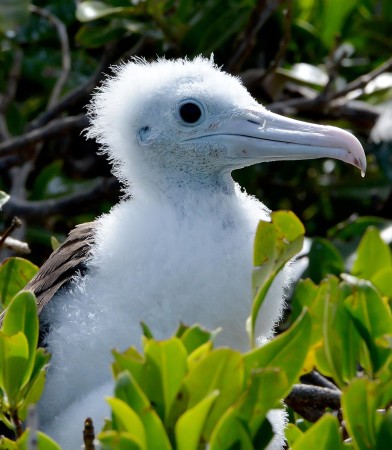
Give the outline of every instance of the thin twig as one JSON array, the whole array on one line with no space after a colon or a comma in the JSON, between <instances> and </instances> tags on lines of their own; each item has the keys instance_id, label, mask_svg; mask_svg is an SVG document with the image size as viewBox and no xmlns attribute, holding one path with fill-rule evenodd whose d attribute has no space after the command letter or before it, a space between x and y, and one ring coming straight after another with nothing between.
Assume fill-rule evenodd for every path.
<instances>
[{"instance_id":1,"label":"thin twig","mask_svg":"<svg viewBox=\"0 0 392 450\"><path fill-rule=\"evenodd\" d=\"M57 214L68 214L87 207L91 208L91 204L105 198L112 197L119 193L118 181L114 178L107 178L101 177L96 179L93 186L80 192L68 195L62 197L38 201L29 201L15 197L11 197L9 201L4 205L3 209L5 214L12 215L16 214L24 218L43 218Z\"/></svg>"},{"instance_id":2,"label":"thin twig","mask_svg":"<svg viewBox=\"0 0 392 450\"><path fill-rule=\"evenodd\" d=\"M65 111L81 102L85 102L87 98L100 81L104 78L104 73L112 63L123 55L123 49L116 43L107 47L107 49L104 53L97 69L86 82L77 87L62 98L54 105L42 113L30 124L29 128L30 130L42 127ZM130 55L138 53L145 41L145 37L138 39L137 43L129 50Z\"/></svg>"},{"instance_id":3,"label":"thin twig","mask_svg":"<svg viewBox=\"0 0 392 450\"><path fill-rule=\"evenodd\" d=\"M23 56L23 52L19 48L15 48L14 55L6 86L4 93L0 95L0 140L4 139L8 139L10 135L6 121L5 114L9 105L12 101L14 99L20 75L22 63Z\"/></svg>"},{"instance_id":4,"label":"thin twig","mask_svg":"<svg viewBox=\"0 0 392 450\"><path fill-rule=\"evenodd\" d=\"M83 114L77 116L65 117L60 119L54 120L48 124L38 129L33 130L23 135L14 138L0 144L0 157L21 152L31 149L36 144L44 140L59 136L74 131L82 130L89 124L87 117Z\"/></svg>"},{"instance_id":5,"label":"thin twig","mask_svg":"<svg viewBox=\"0 0 392 450\"><path fill-rule=\"evenodd\" d=\"M61 92L68 78L71 68L71 60L69 40L65 24L56 16L49 11L43 8L41 8L35 5L30 5L30 11L43 17L55 26L61 44L62 60L62 69L60 75L57 80L51 93L48 103L49 108L56 104L61 94Z\"/></svg>"},{"instance_id":6,"label":"thin twig","mask_svg":"<svg viewBox=\"0 0 392 450\"><path fill-rule=\"evenodd\" d=\"M259 0L252 14L251 15L243 37L239 44L237 49L225 67L229 72L238 73L247 57L250 54L256 43L256 36L264 24L281 4L285 0Z\"/></svg>"},{"instance_id":7,"label":"thin twig","mask_svg":"<svg viewBox=\"0 0 392 450\"><path fill-rule=\"evenodd\" d=\"M284 17L284 30L282 39L281 39L278 51L275 57L271 62L269 66L263 74L259 82L261 83L268 75L276 70L284 57L291 38L291 31L293 12L293 7L292 0L286 0L287 5L286 9L283 13Z\"/></svg>"},{"instance_id":8,"label":"thin twig","mask_svg":"<svg viewBox=\"0 0 392 450\"><path fill-rule=\"evenodd\" d=\"M12 234L14 230L22 226L22 224L21 220L17 217L13 217L13 218L10 225L9 226L4 232L2 236L0 236L0 247L3 245L7 237L8 237Z\"/></svg>"}]
</instances>

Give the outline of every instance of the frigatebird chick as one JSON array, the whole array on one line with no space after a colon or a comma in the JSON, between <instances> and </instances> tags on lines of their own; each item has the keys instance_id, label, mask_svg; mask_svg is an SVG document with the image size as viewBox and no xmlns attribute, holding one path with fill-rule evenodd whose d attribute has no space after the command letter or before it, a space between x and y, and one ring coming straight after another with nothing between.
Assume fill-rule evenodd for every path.
<instances>
[{"instance_id":1,"label":"frigatebird chick","mask_svg":"<svg viewBox=\"0 0 392 450\"><path fill-rule=\"evenodd\" d=\"M365 155L359 141L348 132L332 127L300 122L271 113L255 101L238 79L223 72L210 60L199 57L192 60L158 60L150 64L142 59L134 59L116 68L94 95L88 111L91 124L86 136L96 139L112 164L114 173L125 187L125 197L108 213L94 222L75 229L68 240L48 261L29 287L38 293L42 321L50 327L45 342L52 355L45 391L40 407L42 419L48 431L65 449L74 450L81 444L81 422L92 414L98 430L107 411L103 392L110 393L111 348L124 349L131 345L140 345L141 321L147 323L156 338L168 338L181 321L188 324L199 323L211 329L223 328L215 343L243 350L248 348L249 339L245 327L252 303L251 282L253 241L258 221L269 219L269 211L260 201L244 192L232 179L231 171L266 161L335 158L354 165L364 172L366 167ZM284 306L284 294L289 278L289 269L275 281L260 312L256 330L260 340L271 338ZM269 448L280 448L284 441L279 434ZM283 427L284 419L271 416L277 430Z\"/></svg>"}]
</instances>

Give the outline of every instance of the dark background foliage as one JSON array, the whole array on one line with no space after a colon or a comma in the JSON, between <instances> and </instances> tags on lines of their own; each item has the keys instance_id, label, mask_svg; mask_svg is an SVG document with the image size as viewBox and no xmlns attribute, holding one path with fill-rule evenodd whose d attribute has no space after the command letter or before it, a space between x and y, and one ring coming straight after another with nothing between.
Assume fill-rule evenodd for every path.
<instances>
[{"instance_id":1,"label":"dark background foliage","mask_svg":"<svg viewBox=\"0 0 392 450\"><path fill-rule=\"evenodd\" d=\"M18 216L24 225L13 235L28 241L32 249L31 260L40 265L51 251L49 237L54 234L61 240L76 223L92 219L109 208L119 198L120 189L104 157L96 155L97 145L84 139L82 131L87 125L84 108L92 91L112 65L135 54L151 59L157 56L176 57L214 54L215 62L226 70L239 76L256 99L275 112L315 122L332 124L352 130L364 145L368 158L368 171L365 179L351 166L327 160L269 163L235 172L234 176L247 191L259 197L271 209L293 209L305 224L308 236L326 236L330 228L357 215L371 215L390 219L392 214L391 171L392 133L392 105L392 3L387 0L228 0L128 0L84 1L66 2L59 0L46 1L6 0L0 6L0 189L12 196L3 209L1 228L6 228L14 216ZM376 133L370 134L381 114L383 118Z\"/></svg>"}]
</instances>

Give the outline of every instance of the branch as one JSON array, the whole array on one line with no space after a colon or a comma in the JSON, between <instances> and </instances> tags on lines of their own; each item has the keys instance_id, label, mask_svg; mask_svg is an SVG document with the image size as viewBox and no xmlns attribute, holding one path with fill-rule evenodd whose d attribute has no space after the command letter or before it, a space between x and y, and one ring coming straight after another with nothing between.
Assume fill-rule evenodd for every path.
<instances>
[{"instance_id":1,"label":"branch","mask_svg":"<svg viewBox=\"0 0 392 450\"><path fill-rule=\"evenodd\" d=\"M301 377L301 383L317 386L339 391L339 388L333 383L316 371L313 371L307 374L306 374Z\"/></svg>"},{"instance_id":2,"label":"branch","mask_svg":"<svg viewBox=\"0 0 392 450\"><path fill-rule=\"evenodd\" d=\"M110 64L123 55L123 49L117 42L108 47L108 48L103 55L97 69L87 81L68 93L55 104L42 113L30 125L30 129L39 128L46 124L62 113L80 102L84 101L91 93L97 85L104 77L104 73L110 65ZM137 54L140 50L146 39L142 38L128 51L132 54Z\"/></svg>"},{"instance_id":3,"label":"branch","mask_svg":"<svg viewBox=\"0 0 392 450\"><path fill-rule=\"evenodd\" d=\"M278 51L275 57L271 62L269 66L266 70L261 77L259 81L261 83L268 75L276 70L279 65L285 54L291 38L291 30L293 11L293 5L292 0L286 0L287 7L283 14L284 14L284 27L283 36L280 42Z\"/></svg>"},{"instance_id":4,"label":"branch","mask_svg":"<svg viewBox=\"0 0 392 450\"><path fill-rule=\"evenodd\" d=\"M84 446L85 450L95 450L95 447L94 442L95 436L94 425L92 420L89 416L85 421L84 423L83 436Z\"/></svg>"},{"instance_id":5,"label":"branch","mask_svg":"<svg viewBox=\"0 0 392 450\"><path fill-rule=\"evenodd\" d=\"M315 386L305 385L294 385L290 394L286 397L285 402L288 406L292 408L306 419L312 422L316 421L323 415L326 408L330 408L334 410L339 410L341 405L340 402L341 396L341 392L335 389L332 389Z\"/></svg>"},{"instance_id":6,"label":"branch","mask_svg":"<svg viewBox=\"0 0 392 450\"><path fill-rule=\"evenodd\" d=\"M49 11L34 5L29 6L30 11L43 17L53 24L56 29L61 44L62 60L62 69L60 75L55 84L49 99L48 104L49 108L56 103L67 80L71 69L71 61L69 41L66 27L60 19Z\"/></svg>"},{"instance_id":7,"label":"branch","mask_svg":"<svg viewBox=\"0 0 392 450\"><path fill-rule=\"evenodd\" d=\"M93 186L80 192L68 195L62 197L39 201L31 201L23 200L11 196L10 200L3 207L4 213L8 215L17 215L26 218L42 218L57 214L71 214L78 210L86 207L91 208L91 204L105 198L111 197L118 192L118 181L114 177L110 178L99 177L95 182Z\"/></svg>"},{"instance_id":8,"label":"branch","mask_svg":"<svg viewBox=\"0 0 392 450\"><path fill-rule=\"evenodd\" d=\"M226 69L230 72L238 73L247 57L250 54L256 43L256 38L257 34L261 28L269 18L271 16L284 0L259 0L252 14L251 15L243 37L237 48L237 50L226 65Z\"/></svg>"},{"instance_id":9,"label":"branch","mask_svg":"<svg viewBox=\"0 0 392 450\"><path fill-rule=\"evenodd\" d=\"M12 221L10 225L4 232L2 236L0 236L0 247L4 244L6 239L12 234L14 230L22 226L22 223L18 217L13 217Z\"/></svg>"},{"instance_id":10,"label":"branch","mask_svg":"<svg viewBox=\"0 0 392 450\"><path fill-rule=\"evenodd\" d=\"M31 131L21 136L16 137L0 144L0 157L28 150L32 148L36 144L44 140L63 135L72 131L82 130L89 124L87 117L82 114L82 115L67 117L55 120L40 128Z\"/></svg>"},{"instance_id":11,"label":"branch","mask_svg":"<svg viewBox=\"0 0 392 450\"><path fill-rule=\"evenodd\" d=\"M331 95L331 99L335 99L343 97L354 90L361 89L363 90L367 85L367 84L378 76L392 69L392 57L386 61L375 69L366 74L361 76L349 83L344 88L337 92Z\"/></svg>"},{"instance_id":12,"label":"branch","mask_svg":"<svg viewBox=\"0 0 392 450\"><path fill-rule=\"evenodd\" d=\"M17 254L29 254L32 252L31 251L27 243L11 237L7 237L4 241L2 246L6 249ZM2 239L2 236L0 236L0 239Z\"/></svg>"}]
</instances>

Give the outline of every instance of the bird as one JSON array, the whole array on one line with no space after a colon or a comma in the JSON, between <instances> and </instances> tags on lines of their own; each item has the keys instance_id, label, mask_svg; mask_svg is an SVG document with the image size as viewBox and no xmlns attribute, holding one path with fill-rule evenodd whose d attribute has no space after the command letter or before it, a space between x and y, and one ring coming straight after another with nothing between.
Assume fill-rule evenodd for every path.
<instances>
[{"instance_id":1,"label":"bird","mask_svg":"<svg viewBox=\"0 0 392 450\"><path fill-rule=\"evenodd\" d=\"M90 124L85 137L96 140L112 166L112 170L123 186L123 196L117 205L93 222L77 226L62 245L50 257L26 288L36 293L40 320L46 330L45 344L52 356L40 409L43 428L67 450L73 450L81 445L81 437L72 437L80 425L76 418L91 415L98 423L102 422L106 406L99 412L104 393L110 393L111 348L123 350L132 344L140 348L141 320L148 325L156 339L169 338L180 323L199 323L210 329L222 328L216 339L216 345L227 345L244 352L250 347L245 325L252 303L252 253L255 231L260 220L270 220L270 209L234 182L231 174L233 170L268 161L335 158L358 167L363 174L367 168L363 147L354 135L342 129L299 121L272 113L257 102L244 87L239 78L225 72L210 58L198 56L192 59L157 59L151 62L137 56L113 68L113 73L95 90L87 110ZM270 339L282 315L290 272L289 266L276 279L261 309L256 325L256 333L260 342ZM282 432L268 448L277 449L283 446ZM284 426L284 418L275 417L278 431Z\"/></svg>"}]
</instances>

